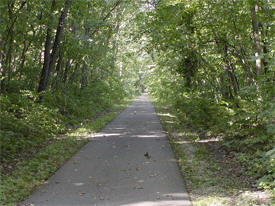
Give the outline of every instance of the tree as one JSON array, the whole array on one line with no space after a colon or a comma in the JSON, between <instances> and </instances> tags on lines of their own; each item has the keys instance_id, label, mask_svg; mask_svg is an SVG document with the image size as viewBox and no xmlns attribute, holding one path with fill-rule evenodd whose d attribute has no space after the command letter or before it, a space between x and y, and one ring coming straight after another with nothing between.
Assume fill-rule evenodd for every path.
<instances>
[{"instance_id":1,"label":"tree","mask_svg":"<svg viewBox=\"0 0 275 206\"><path fill-rule=\"evenodd\" d=\"M44 62L38 89L38 93L39 92L46 90L48 83L51 71L55 65L59 48L64 27L66 17L69 9L72 3L72 0L66 0L65 3L64 8L60 15L56 32L55 37L55 38L52 50L50 55L51 43L51 30L52 29L48 28L47 33L45 45L44 58ZM52 3L52 11L55 4L55 0Z\"/></svg>"}]
</instances>

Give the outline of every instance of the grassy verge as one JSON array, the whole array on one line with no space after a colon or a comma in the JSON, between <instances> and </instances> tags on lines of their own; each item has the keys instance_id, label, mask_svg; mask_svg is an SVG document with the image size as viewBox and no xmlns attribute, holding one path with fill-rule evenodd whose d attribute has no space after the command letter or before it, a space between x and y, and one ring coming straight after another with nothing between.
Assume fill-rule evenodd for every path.
<instances>
[{"instance_id":1,"label":"grassy verge","mask_svg":"<svg viewBox=\"0 0 275 206\"><path fill-rule=\"evenodd\" d=\"M211 205L230 206L236 205L241 206L268 205L273 205L272 196L269 191L259 191L249 183L249 179L245 179L243 175L239 175L235 172L236 168L241 169L235 162L231 162L229 165L225 165L222 158L219 157L219 152L214 152L209 149L209 142L218 140L209 138L207 141L200 141L199 134L195 131L190 129L184 122L177 117L177 112L170 106L153 100L153 103L164 128L169 136L170 141L178 160L181 171L186 181L187 188L190 194L194 206L207 206Z\"/></svg>"},{"instance_id":2,"label":"grassy verge","mask_svg":"<svg viewBox=\"0 0 275 206\"><path fill-rule=\"evenodd\" d=\"M89 137L100 130L112 120L132 102L130 100L126 100L121 103L112 106L108 112L94 120L64 135L58 137L52 142L38 152L35 156L30 159L17 163L16 168L11 174L1 174L0 185L0 205L15 205L30 195L34 188L42 184L46 180L72 156L76 152L86 143L89 141Z\"/></svg>"}]
</instances>

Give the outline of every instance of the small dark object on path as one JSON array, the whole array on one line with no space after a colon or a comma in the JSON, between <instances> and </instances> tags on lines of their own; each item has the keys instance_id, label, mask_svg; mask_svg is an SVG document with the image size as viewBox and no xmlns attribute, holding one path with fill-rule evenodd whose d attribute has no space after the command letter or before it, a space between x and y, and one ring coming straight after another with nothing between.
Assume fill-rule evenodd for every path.
<instances>
[{"instance_id":1,"label":"small dark object on path","mask_svg":"<svg viewBox=\"0 0 275 206\"><path fill-rule=\"evenodd\" d=\"M149 159L151 158L151 154L150 156L148 152L147 152L143 155Z\"/></svg>"}]
</instances>

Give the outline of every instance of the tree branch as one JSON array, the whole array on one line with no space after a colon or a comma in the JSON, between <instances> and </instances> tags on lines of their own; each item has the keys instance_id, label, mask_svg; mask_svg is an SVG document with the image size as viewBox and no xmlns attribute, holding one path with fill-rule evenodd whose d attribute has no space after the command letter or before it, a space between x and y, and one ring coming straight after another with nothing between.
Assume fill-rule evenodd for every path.
<instances>
[{"instance_id":1,"label":"tree branch","mask_svg":"<svg viewBox=\"0 0 275 206\"><path fill-rule=\"evenodd\" d=\"M120 5L120 2L121 4L123 0L118 0L114 5L110 11L103 17L102 22L103 22L110 17L111 13ZM92 36L93 35L98 32L100 27L99 26L92 32Z\"/></svg>"}]
</instances>

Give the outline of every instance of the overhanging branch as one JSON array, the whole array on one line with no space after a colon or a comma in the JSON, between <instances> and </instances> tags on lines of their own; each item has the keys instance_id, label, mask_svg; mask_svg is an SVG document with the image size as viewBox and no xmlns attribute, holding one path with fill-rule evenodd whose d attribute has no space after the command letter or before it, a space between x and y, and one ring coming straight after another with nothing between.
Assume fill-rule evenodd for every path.
<instances>
[{"instance_id":1,"label":"overhanging branch","mask_svg":"<svg viewBox=\"0 0 275 206\"><path fill-rule=\"evenodd\" d=\"M103 17L102 22L103 22L109 18L111 14L120 4L120 2L121 4L123 0L118 0L107 14ZM100 27L99 25L92 33L92 35L93 35L99 31Z\"/></svg>"}]
</instances>

